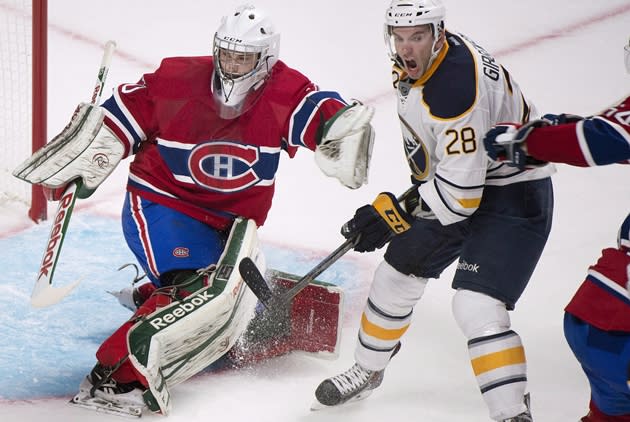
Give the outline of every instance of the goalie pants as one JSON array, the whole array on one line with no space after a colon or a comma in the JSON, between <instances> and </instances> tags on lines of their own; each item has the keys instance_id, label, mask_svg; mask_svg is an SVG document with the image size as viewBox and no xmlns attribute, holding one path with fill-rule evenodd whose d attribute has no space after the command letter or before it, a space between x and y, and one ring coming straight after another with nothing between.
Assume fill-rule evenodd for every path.
<instances>
[{"instance_id":1,"label":"goalie pants","mask_svg":"<svg viewBox=\"0 0 630 422\"><path fill-rule=\"evenodd\" d=\"M227 234L175 210L140 197L136 194L127 192L122 212L122 224L124 236L129 247L153 284L157 287L161 287L160 276L174 270L196 270L217 262L225 246Z\"/></svg>"},{"instance_id":2,"label":"goalie pants","mask_svg":"<svg viewBox=\"0 0 630 422\"><path fill-rule=\"evenodd\" d=\"M592 326L568 313L564 315L564 333L567 341L588 379L591 391L591 412L595 415L602 413L611 417L607 419L589 417L589 421L617 420L622 421L630 421L630 390L628 386L627 379L630 362L630 333L605 331Z\"/></svg>"}]
</instances>

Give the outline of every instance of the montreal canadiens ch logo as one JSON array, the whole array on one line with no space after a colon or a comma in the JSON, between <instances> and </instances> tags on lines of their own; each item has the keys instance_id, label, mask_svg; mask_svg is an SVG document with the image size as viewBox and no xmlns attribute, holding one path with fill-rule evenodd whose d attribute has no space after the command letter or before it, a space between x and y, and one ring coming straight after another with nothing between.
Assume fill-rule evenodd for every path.
<instances>
[{"instance_id":1,"label":"montreal canadiens ch logo","mask_svg":"<svg viewBox=\"0 0 630 422\"><path fill-rule=\"evenodd\" d=\"M190 173L195 183L210 190L225 192L230 192L242 190L257 183L260 179L252 167L260 160L258 147L226 142L213 142L198 145L191 151L188 164Z\"/></svg>"}]
</instances>

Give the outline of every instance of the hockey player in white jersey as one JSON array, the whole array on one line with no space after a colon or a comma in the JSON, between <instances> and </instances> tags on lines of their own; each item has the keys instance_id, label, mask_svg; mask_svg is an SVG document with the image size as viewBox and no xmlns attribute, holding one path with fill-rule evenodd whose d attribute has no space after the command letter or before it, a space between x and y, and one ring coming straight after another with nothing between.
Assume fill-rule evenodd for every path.
<instances>
[{"instance_id":1,"label":"hockey player in white jersey","mask_svg":"<svg viewBox=\"0 0 630 422\"><path fill-rule=\"evenodd\" d=\"M551 226L553 197L550 175L555 171L551 164L521 170L487 160L482 137L492 125L502 121L526 121L536 117L534 108L509 73L486 50L464 35L446 30L444 25L445 7L437 0L393 0L386 12L385 39L393 65L393 76L405 151L417 192L401 204L395 212L382 216L372 204L358 208L354 217L343 226L342 233L346 238L359 238L354 248L358 252L373 251L390 241L383 261L375 272L367 303L362 314L355 354L356 362L348 371L324 380L316 390L315 408L338 405L365 397L381 384L385 368L400 347L402 337L410 324L414 307L422 296L429 279L438 278L444 269L459 258L452 286L456 291L452 300L452 312L466 339L472 368L492 421L533 421L529 406L525 352L520 336L511 327L509 314L527 285L546 243ZM412 370L423 373L420 361ZM427 347L435 347L435 339L427 340ZM419 374L418 379L431 384Z\"/></svg>"}]
</instances>

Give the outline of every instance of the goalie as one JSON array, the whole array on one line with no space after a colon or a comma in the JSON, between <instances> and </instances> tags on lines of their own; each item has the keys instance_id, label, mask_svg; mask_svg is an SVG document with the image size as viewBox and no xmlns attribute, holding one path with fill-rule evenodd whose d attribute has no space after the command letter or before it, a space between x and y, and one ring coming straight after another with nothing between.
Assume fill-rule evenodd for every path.
<instances>
[{"instance_id":1,"label":"goalie","mask_svg":"<svg viewBox=\"0 0 630 422\"><path fill-rule=\"evenodd\" d=\"M256 243L256 229L264 223L271 205L281 151L293 157L300 146L314 151L316 163L326 175L335 177L344 185L354 190L366 182L373 139L372 108L358 103L349 104L335 91L321 91L307 78L278 59L279 36L266 13L254 6L242 6L224 18L214 36L213 56L165 58L154 73L146 74L136 83L123 84L100 106L81 104L67 128L42 150L14 172L18 178L47 187L53 199L69 184L80 178L83 198L96 189L122 159L133 155L122 215L123 232L128 245L152 283L116 294L121 302L135 310L135 314L101 345L96 354L97 362L74 400L77 404L136 415L146 403L151 410L166 414L170 406L168 389L205 368L233 347L253 316L256 301L233 267L241 257L249 256L262 267L263 260ZM332 321L338 318L339 292L326 287L336 305ZM335 349L336 333L325 344Z\"/></svg>"}]
</instances>

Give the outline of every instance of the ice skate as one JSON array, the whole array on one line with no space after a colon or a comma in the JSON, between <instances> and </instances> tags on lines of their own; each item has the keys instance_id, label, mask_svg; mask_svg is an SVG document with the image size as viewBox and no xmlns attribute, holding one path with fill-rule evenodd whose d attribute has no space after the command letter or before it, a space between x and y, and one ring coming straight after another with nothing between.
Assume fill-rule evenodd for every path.
<instances>
[{"instance_id":1,"label":"ice skate","mask_svg":"<svg viewBox=\"0 0 630 422\"><path fill-rule=\"evenodd\" d=\"M533 419L531 414L530 405L530 396L528 392L524 397L524 402L527 408L528 409L524 412L520 414L510 418L504 420L503 422L533 422Z\"/></svg>"},{"instance_id":2,"label":"ice skate","mask_svg":"<svg viewBox=\"0 0 630 422\"><path fill-rule=\"evenodd\" d=\"M341 405L350 402L361 400L369 396L375 388L381 384L384 376L384 370L377 371L373 371L363 368L358 364L354 364L350 369L340 374L325 380L318 386L315 393L316 399L311 408L313 410L318 410L322 408Z\"/></svg>"},{"instance_id":3,"label":"ice skate","mask_svg":"<svg viewBox=\"0 0 630 422\"><path fill-rule=\"evenodd\" d=\"M140 417L143 410L146 406L142 396L143 392L139 383L121 384L112 379L103 366L97 364L90 374L84 379L80 385L78 394L73 397L70 404L102 412L121 416Z\"/></svg>"}]
</instances>

